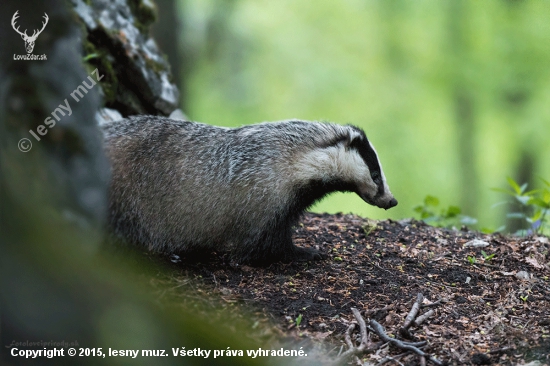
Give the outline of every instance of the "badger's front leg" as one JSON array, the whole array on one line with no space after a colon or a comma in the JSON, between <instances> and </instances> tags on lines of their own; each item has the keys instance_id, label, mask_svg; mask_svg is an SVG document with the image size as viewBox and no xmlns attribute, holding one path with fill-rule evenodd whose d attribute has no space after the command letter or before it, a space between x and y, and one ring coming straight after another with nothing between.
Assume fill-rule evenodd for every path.
<instances>
[{"instance_id":1,"label":"badger's front leg","mask_svg":"<svg viewBox=\"0 0 550 366\"><path fill-rule=\"evenodd\" d=\"M326 255L320 251L312 248L304 248L295 246L292 241L292 230L286 226L264 231L254 238L249 238L243 246L242 250L238 251L235 259L245 263L262 266L277 262L283 262L285 263L299 261L309 261L325 259Z\"/></svg>"}]
</instances>

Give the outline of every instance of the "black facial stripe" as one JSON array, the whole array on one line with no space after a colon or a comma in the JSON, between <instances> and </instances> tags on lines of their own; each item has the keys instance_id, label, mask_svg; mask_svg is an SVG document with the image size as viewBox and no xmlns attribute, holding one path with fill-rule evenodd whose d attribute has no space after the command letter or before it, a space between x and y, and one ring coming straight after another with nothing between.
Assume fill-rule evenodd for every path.
<instances>
[{"instance_id":1,"label":"black facial stripe","mask_svg":"<svg viewBox=\"0 0 550 366\"><path fill-rule=\"evenodd\" d=\"M376 195L376 197L380 196L384 194L384 187L382 177L381 168L377 159L377 155L371 146L366 136L362 130L358 129L356 130L361 133L361 138L357 138L352 142L351 147L356 149L368 167L373 181L377 184L378 188Z\"/></svg>"}]
</instances>

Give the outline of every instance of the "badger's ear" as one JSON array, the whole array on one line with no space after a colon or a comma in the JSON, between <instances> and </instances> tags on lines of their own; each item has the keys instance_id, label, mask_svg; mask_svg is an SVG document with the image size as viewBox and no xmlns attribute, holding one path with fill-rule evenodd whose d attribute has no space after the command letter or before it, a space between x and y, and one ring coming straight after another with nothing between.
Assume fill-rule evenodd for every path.
<instances>
[{"instance_id":1,"label":"badger's ear","mask_svg":"<svg viewBox=\"0 0 550 366\"><path fill-rule=\"evenodd\" d=\"M362 140L362 136L359 132L352 129L347 135L344 143L346 148L350 148L359 146L361 144Z\"/></svg>"}]
</instances>

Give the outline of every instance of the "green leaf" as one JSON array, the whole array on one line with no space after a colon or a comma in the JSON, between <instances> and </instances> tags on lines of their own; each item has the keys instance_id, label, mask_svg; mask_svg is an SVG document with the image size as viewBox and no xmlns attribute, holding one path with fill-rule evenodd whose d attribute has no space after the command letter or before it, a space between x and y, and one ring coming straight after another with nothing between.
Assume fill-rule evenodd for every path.
<instances>
[{"instance_id":1,"label":"green leaf","mask_svg":"<svg viewBox=\"0 0 550 366\"><path fill-rule=\"evenodd\" d=\"M497 203L496 203L491 206L491 208L495 208L502 205L510 203L507 201L502 201Z\"/></svg>"},{"instance_id":2,"label":"green leaf","mask_svg":"<svg viewBox=\"0 0 550 366\"><path fill-rule=\"evenodd\" d=\"M550 202L544 202L546 201L538 198L532 198L529 200L529 204L538 206L542 208L550 208Z\"/></svg>"},{"instance_id":3,"label":"green leaf","mask_svg":"<svg viewBox=\"0 0 550 366\"><path fill-rule=\"evenodd\" d=\"M517 195L522 193L522 189L521 188L515 181L515 180L510 177L507 177L508 184L510 185Z\"/></svg>"},{"instance_id":4,"label":"green leaf","mask_svg":"<svg viewBox=\"0 0 550 366\"><path fill-rule=\"evenodd\" d=\"M463 216L460 221L461 224L469 226L472 225L476 225L478 222L478 220L474 218L467 216Z\"/></svg>"},{"instance_id":5,"label":"green leaf","mask_svg":"<svg viewBox=\"0 0 550 366\"><path fill-rule=\"evenodd\" d=\"M427 195L424 200L425 205L430 206L438 206L439 204L439 200L437 197L429 195Z\"/></svg>"},{"instance_id":6,"label":"green leaf","mask_svg":"<svg viewBox=\"0 0 550 366\"><path fill-rule=\"evenodd\" d=\"M438 220L438 218L434 216L429 216L424 218L423 217L423 221L428 224L432 224L437 222Z\"/></svg>"},{"instance_id":7,"label":"green leaf","mask_svg":"<svg viewBox=\"0 0 550 366\"><path fill-rule=\"evenodd\" d=\"M100 56L96 53L91 53L93 54L89 54L83 57L83 61L85 62L91 59L97 58Z\"/></svg>"},{"instance_id":8,"label":"green leaf","mask_svg":"<svg viewBox=\"0 0 550 366\"><path fill-rule=\"evenodd\" d=\"M529 184L525 183L520 187L520 192L523 194L525 191L528 185Z\"/></svg>"},{"instance_id":9,"label":"green leaf","mask_svg":"<svg viewBox=\"0 0 550 366\"><path fill-rule=\"evenodd\" d=\"M296 326L299 327L302 320L302 314L298 314L300 315L296 318Z\"/></svg>"},{"instance_id":10,"label":"green leaf","mask_svg":"<svg viewBox=\"0 0 550 366\"><path fill-rule=\"evenodd\" d=\"M527 205L529 200L532 198L528 196L516 195L515 198L523 205Z\"/></svg>"},{"instance_id":11,"label":"green leaf","mask_svg":"<svg viewBox=\"0 0 550 366\"><path fill-rule=\"evenodd\" d=\"M492 188L490 189L497 192L504 193L510 195L514 195L515 193L514 191L506 189L500 188Z\"/></svg>"},{"instance_id":12,"label":"green leaf","mask_svg":"<svg viewBox=\"0 0 550 366\"><path fill-rule=\"evenodd\" d=\"M516 212L514 213L509 213L505 216L508 218L523 219L527 218L526 217L526 215L522 213L518 213Z\"/></svg>"},{"instance_id":13,"label":"green leaf","mask_svg":"<svg viewBox=\"0 0 550 366\"><path fill-rule=\"evenodd\" d=\"M540 192L542 190L538 189L534 189L536 190L533 190L523 193L523 195L528 196L532 196Z\"/></svg>"},{"instance_id":14,"label":"green leaf","mask_svg":"<svg viewBox=\"0 0 550 366\"><path fill-rule=\"evenodd\" d=\"M449 206L447 210L446 217L450 218L455 217L461 213L461 209L459 207L455 206Z\"/></svg>"},{"instance_id":15,"label":"green leaf","mask_svg":"<svg viewBox=\"0 0 550 366\"><path fill-rule=\"evenodd\" d=\"M506 229L505 225L503 225L495 229L484 227L480 229L481 232L486 234L490 234L500 232Z\"/></svg>"},{"instance_id":16,"label":"green leaf","mask_svg":"<svg viewBox=\"0 0 550 366\"><path fill-rule=\"evenodd\" d=\"M505 230L506 226L504 225L503 225L499 227L493 232L500 232Z\"/></svg>"},{"instance_id":17,"label":"green leaf","mask_svg":"<svg viewBox=\"0 0 550 366\"><path fill-rule=\"evenodd\" d=\"M531 223L535 222L540 219L543 215L543 210L537 209L534 214L529 219Z\"/></svg>"}]
</instances>

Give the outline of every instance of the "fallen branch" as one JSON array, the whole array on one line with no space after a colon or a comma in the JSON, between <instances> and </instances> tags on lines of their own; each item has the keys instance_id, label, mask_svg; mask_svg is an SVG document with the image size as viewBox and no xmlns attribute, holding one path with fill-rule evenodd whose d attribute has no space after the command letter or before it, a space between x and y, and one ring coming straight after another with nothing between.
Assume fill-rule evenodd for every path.
<instances>
[{"instance_id":1,"label":"fallen branch","mask_svg":"<svg viewBox=\"0 0 550 366\"><path fill-rule=\"evenodd\" d=\"M429 310L429 311L418 317L414 322L414 324L418 326L420 325L433 315L435 313L434 310Z\"/></svg>"},{"instance_id":2,"label":"fallen branch","mask_svg":"<svg viewBox=\"0 0 550 366\"><path fill-rule=\"evenodd\" d=\"M407 329L411 326L419 311L422 304L424 298L422 294L418 293L416 302L415 302L410 311L408 315L406 316L405 321L402 327L402 329Z\"/></svg>"},{"instance_id":3,"label":"fallen branch","mask_svg":"<svg viewBox=\"0 0 550 366\"><path fill-rule=\"evenodd\" d=\"M347 360L352 355L355 361L360 363L359 355L377 350L383 345L387 343L406 351L413 352L420 356L420 364L425 365L427 360L437 365L443 365L443 363L434 357L429 355L417 347L422 347L426 345L428 341L412 342L402 341L391 337L387 334L383 326L373 319L369 319L369 325L368 327L364 319L356 308L351 309L356 321L348 326L344 336L344 340L349 350L342 353L340 352L334 364L340 364ZM413 324L421 323L431 316L434 312L432 309L420 317L416 318L423 299L423 294L418 294L417 299L410 313L406 318L404 325L401 329L405 329L409 327ZM360 343L357 347L352 338L352 334L359 325ZM369 330L377 335L382 342L370 343ZM393 360L398 361L392 358L387 358L388 361Z\"/></svg>"},{"instance_id":4,"label":"fallen branch","mask_svg":"<svg viewBox=\"0 0 550 366\"><path fill-rule=\"evenodd\" d=\"M432 307L439 306L442 302L442 300L440 299L432 303L427 304L423 304L422 303L421 308Z\"/></svg>"},{"instance_id":5,"label":"fallen branch","mask_svg":"<svg viewBox=\"0 0 550 366\"><path fill-rule=\"evenodd\" d=\"M360 345L358 347L354 346L351 335L356 326L355 323L350 325L347 329L345 335L345 341L349 349L345 352L340 355L335 363L339 364L352 355L356 356L364 353L371 352L379 348L381 344L380 342L372 344L374 346L368 349L369 340L366 323L359 311L355 308L351 308L352 311L359 326L359 328L361 339Z\"/></svg>"},{"instance_id":6,"label":"fallen branch","mask_svg":"<svg viewBox=\"0 0 550 366\"><path fill-rule=\"evenodd\" d=\"M355 308L351 308L352 311L360 327L361 341L360 345L358 348L362 350L366 348L368 343L368 336L366 324L364 320L359 311Z\"/></svg>"},{"instance_id":7,"label":"fallen branch","mask_svg":"<svg viewBox=\"0 0 550 366\"><path fill-rule=\"evenodd\" d=\"M422 294L418 292L417 298L410 311L406 317L403 326L399 330L399 334L404 338L409 339L413 339L413 337L409 330L410 327L413 323L420 309L424 298Z\"/></svg>"},{"instance_id":8,"label":"fallen branch","mask_svg":"<svg viewBox=\"0 0 550 366\"><path fill-rule=\"evenodd\" d=\"M422 304L424 298L422 294L418 293L416 302L413 305L408 315L407 316L403 325L399 330L399 334L404 338L409 339L414 339L409 330L409 329L413 324L418 326L425 322L429 317L433 316L434 312L432 309L420 316L418 314L421 308L431 306L436 306L440 304L442 300L439 300L433 303L425 305Z\"/></svg>"},{"instance_id":9,"label":"fallen branch","mask_svg":"<svg viewBox=\"0 0 550 366\"><path fill-rule=\"evenodd\" d=\"M392 357L388 356L386 356L377 363L376 366L380 366L388 362L393 361L402 366L404 366L398 359L410 353L408 352L406 352Z\"/></svg>"},{"instance_id":10,"label":"fallen branch","mask_svg":"<svg viewBox=\"0 0 550 366\"><path fill-rule=\"evenodd\" d=\"M366 309L364 314L367 318L376 313L384 311L392 310L395 308L395 304L391 304L393 305L388 305L384 307L375 309L367 310Z\"/></svg>"},{"instance_id":11,"label":"fallen branch","mask_svg":"<svg viewBox=\"0 0 550 366\"><path fill-rule=\"evenodd\" d=\"M424 345L427 343L426 341L413 343L398 340L387 335L382 325L380 325L376 320L372 319L369 322L370 327L372 327L373 331L377 334L379 338L386 342L390 343L396 347L405 350L411 351L419 355L427 358L427 360L437 365L443 365L443 363L435 358L427 354L418 348L417 347Z\"/></svg>"}]
</instances>

